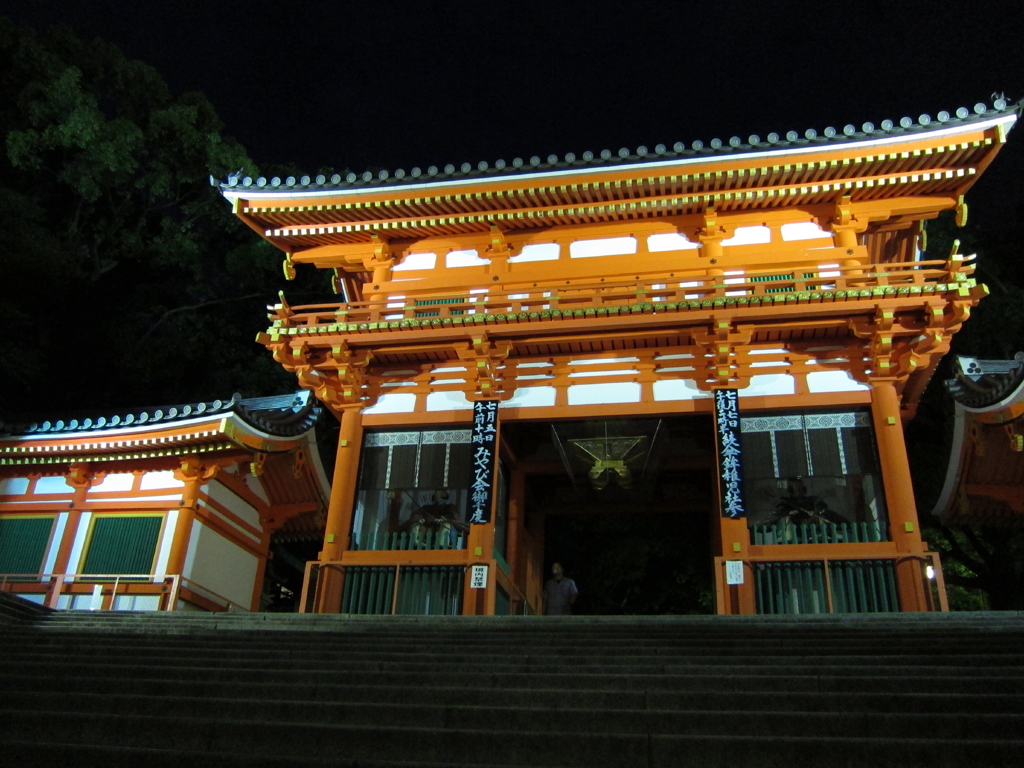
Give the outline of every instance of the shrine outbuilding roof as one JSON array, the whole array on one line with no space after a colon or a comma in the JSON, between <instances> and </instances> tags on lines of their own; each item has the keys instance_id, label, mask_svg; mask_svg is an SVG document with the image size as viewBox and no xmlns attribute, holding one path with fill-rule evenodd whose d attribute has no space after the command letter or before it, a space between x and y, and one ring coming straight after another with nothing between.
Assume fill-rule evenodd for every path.
<instances>
[{"instance_id":1,"label":"shrine outbuilding roof","mask_svg":"<svg viewBox=\"0 0 1024 768\"><path fill-rule=\"evenodd\" d=\"M957 373L946 385L956 402L952 448L943 489L932 513L948 524L989 525L1007 527L1024 527L1024 352L1018 352L1012 360L987 360L958 356L956 360Z\"/></svg>"},{"instance_id":2,"label":"shrine outbuilding roof","mask_svg":"<svg viewBox=\"0 0 1024 768\"><path fill-rule=\"evenodd\" d=\"M606 171L619 167L644 166L650 167L683 165L689 162L748 155L770 156L794 151L803 152L876 142L887 143L920 135L987 123L1018 115L1024 102L1011 104L1003 97L994 95L992 104L978 102L971 108L961 107L952 112L940 111L934 116L922 113L916 119L906 115L897 121L886 119L879 123L865 122L859 126L848 124L842 127L809 128L801 132L791 130L784 134L772 132L765 135L735 136L728 139L695 140L689 143L658 144L652 148L643 145L632 149L590 151L505 160L452 163L421 168L370 171L281 177L247 176L240 173L230 174L225 181L210 180L227 196L242 195L247 198L344 193L348 191L382 191L398 187L431 186L445 182L468 183L472 181L530 176L554 176L591 170Z\"/></svg>"},{"instance_id":3,"label":"shrine outbuilding roof","mask_svg":"<svg viewBox=\"0 0 1024 768\"><path fill-rule=\"evenodd\" d=\"M122 409L114 412L69 415L65 417L33 420L18 423L0 422L0 438L48 437L60 435L66 437L85 434L148 427L155 428L171 426L195 420L234 415L254 429L275 437L298 437L311 430L319 413L316 399L305 390L293 393L266 397L242 398L237 392L228 399L167 406Z\"/></svg>"},{"instance_id":4,"label":"shrine outbuilding roof","mask_svg":"<svg viewBox=\"0 0 1024 768\"><path fill-rule=\"evenodd\" d=\"M946 387L957 403L970 410L984 409L1010 405L1014 394L1020 390L1024 384L1024 352L1018 352L1012 360L985 360L959 355L956 360L957 370L954 378L946 381Z\"/></svg>"}]
</instances>

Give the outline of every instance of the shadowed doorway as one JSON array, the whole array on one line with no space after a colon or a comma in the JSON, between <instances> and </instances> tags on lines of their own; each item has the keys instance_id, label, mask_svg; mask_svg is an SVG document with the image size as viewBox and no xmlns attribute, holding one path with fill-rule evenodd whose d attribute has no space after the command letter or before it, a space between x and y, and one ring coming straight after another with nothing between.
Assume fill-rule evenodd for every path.
<instances>
[{"instance_id":1,"label":"shadowed doorway","mask_svg":"<svg viewBox=\"0 0 1024 768\"><path fill-rule=\"evenodd\" d=\"M644 615L709 613L713 611L712 517L715 504L713 488L713 427L709 416L688 416L668 418L614 419L508 424L503 433L512 443L526 473L525 504L527 529L543 538L545 580L553 562L561 562L581 590L573 612L578 615Z\"/></svg>"}]
</instances>

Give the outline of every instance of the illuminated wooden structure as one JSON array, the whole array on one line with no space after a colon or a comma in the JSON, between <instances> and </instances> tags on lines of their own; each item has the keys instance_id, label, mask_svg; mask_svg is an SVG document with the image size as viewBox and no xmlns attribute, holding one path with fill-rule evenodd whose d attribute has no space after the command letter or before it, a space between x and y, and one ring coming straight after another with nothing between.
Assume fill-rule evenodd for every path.
<instances>
[{"instance_id":1,"label":"illuminated wooden structure","mask_svg":"<svg viewBox=\"0 0 1024 768\"><path fill-rule=\"evenodd\" d=\"M932 513L948 525L979 525L1013 528L1024 524L1024 353L1018 353L1013 360L982 360L958 356L955 379L945 382L955 401L954 434L949 463L942 493Z\"/></svg>"},{"instance_id":2,"label":"illuminated wooden structure","mask_svg":"<svg viewBox=\"0 0 1024 768\"><path fill-rule=\"evenodd\" d=\"M920 539L902 429L954 334L986 290L973 282L970 256L921 261L925 221L951 209L962 224L968 213L963 196L997 154L1018 112L999 99L993 105L855 127L610 152L313 178L231 178L220 186L238 218L285 253L285 275L306 264L330 271L341 303L271 307L272 325L257 339L340 419L341 429L324 549L311 568L304 608L319 611L401 612L402 569L489 567L486 589L445 590L446 612L489 613L538 607L543 567L543 523L529 525L524 490L532 467L504 445L505 472L492 521L448 536L441 547L407 517L425 504L420 496L407 503L385 469L365 458L404 430L405 449L420 457L429 441L464 440L475 401L498 399L503 433L516 423L704 417L707 447L713 446L712 392L737 388L745 442L752 452L745 482L750 505L760 510L746 519L721 517L712 501L717 611L723 613L932 609L944 596L921 576L926 564L938 564ZM744 584L725 584L726 561L742 561Z\"/></svg>"},{"instance_id":3,"label":"illuminated wooden structure","mask_svg":"<svg viewBox=\"0 0 1024 768\"><path fill-rule=\"evenodd\" d=\"M308 391L273 397L216 401L16 424L0 424L0 588L56 608L132 610L258 610L271 537L280 531L321 530L329 490L313 438L313 424L319 409Z\"/></svg>"}]
</instances>

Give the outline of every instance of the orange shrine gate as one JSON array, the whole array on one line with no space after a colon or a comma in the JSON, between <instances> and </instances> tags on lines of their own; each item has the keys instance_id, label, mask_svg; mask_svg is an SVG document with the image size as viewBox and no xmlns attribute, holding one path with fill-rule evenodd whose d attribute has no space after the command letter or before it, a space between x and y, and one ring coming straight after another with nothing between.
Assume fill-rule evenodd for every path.
<instances>
[{"instance_id":1,"label":"orange shrine gate","mask_svg":"<svg viewBox=\"0 0 1024 768\"><path fill-rule=\"evenodd\" d=\"M893 123L684 145L389 172L278 179L232 177L220 187L239 218L285 253L286 276L305 263L330 271L339 301L292 307L282 296L258 341L339 419L341 428L323 549L307 571L302 610L321 612L494 614L540 612L544 569L544 515L560 509L601 508L667 476L676 485L650 503L709 520L716 609L721 614L938 610L945 602L938 560L921 539L902 431L954 334L987 291L973 280L971 257L954 252L940 259L923 259L925 222L948 210L966 220L965 193L997 154L1019 110L999 101ZM548 497L527 491L542 476L563 478Z\"/></svg>"}]
</instances>

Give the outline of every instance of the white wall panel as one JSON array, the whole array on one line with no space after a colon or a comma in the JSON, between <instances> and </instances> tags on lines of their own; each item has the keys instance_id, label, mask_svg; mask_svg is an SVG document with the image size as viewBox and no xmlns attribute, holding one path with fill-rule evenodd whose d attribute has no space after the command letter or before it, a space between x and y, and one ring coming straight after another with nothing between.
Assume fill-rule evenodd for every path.
<instances>
[{"instance_id":1,"label":"white wall panel","mask_svg":"<svg viewBox=\"0 0 1024 768\"><path fill-rule=\"evenodd\" d=\"M446 411L472 409L473 405L466 397L464 393L460 391L443 391L441 392L432 392L427 395L426 406L426 411Z\"/></svg>"},{"instance_id":2,"label":"white wall panel","mask_svg":"<svg viewBox=\"0 0 1024 768\"><path fill-rule=\"evenodd\" d=\"M806 377L809 393L824 393L858 391L869 391L871 386L854 380L847 371L838 370L834 371L821 371L808 373Z\"/></svg>"},{"instance_id":3,"label":"white wall panel","mask_svg":"<svg viewBox=\"0 0 1024 768\"><path fill-rule=\"evenodd\" d=\"M250 607L259 562L257 557L242 549L209 527L197 522L193 528L193 536L190 542L186 577L200 586L229 599L246 608Z\"/></svg>"},{"instance_id":4,"label":"white wall panel","mask_svg":"<svg viewBox=\"0 0 1024 768\"><path fill-rule=\"evenodd\" d=\"M414 411L416 402L416 395L411 393L388 393L380 396L374 405L363 410L363 414L367 415L397 413L410 413Z\"/></svg>"},{"instance_id":5,"label":"white wall panel","mask_svg":"<svg viewBox=\"0 0 1024 768\"><path fill-rule=\"evenodd\" d=\"M712 397L710 392L699 390L695 381L691 379L667 379L655 381L653 385L654 399L657 401L690 400Z\"/></svg>"},{"instance_id":6,"label":"white wall panel","mask_svg":"<svg viewBox=\"0 0 1024 768\"><path fill-rule=\"evenodd\" d=\"M21 495L27 492L29 485L29 478L8 478L0 479L0 495Z\"/></svg>"},{"instance_id":7,"label":"white wall panel","mask_svg":"<svg viewBox=\"0 0 1024 768\"><path fill-rule=\"evenodd\" d=\"M757 396L788 395L795 395L795 380L792 375L785 373L763 374L751 376L749 385L745 388L739 390L739 397Z\"/></svg>"},{"instance_id":8,"label":"white wall panel","mask_svg":"<svg viewBox=\"0 0 1024 768\"><path fill-rule=\"evenodd\" d=\"M140 485L140 490L155 490L169 488L184 488L184 482L175 478L173 471L168 470L166 471L148 472L143 475Z\"/></svg>"},{"instance_id":9,"label":"white wall panel","mask_svg":"<svg viewBox=\"0 0 1024 768\"><path fill-rule=\"evenodd\" d=\"M131 473L113 473L105 476L101 482L91 488L89 493L118 492L130 491L134 483L135 475Z\"/></svg>"},{"instance_id":10,"label":"white wall panel","mask_svg":"<svg viewBox=\"0 0 1024 768\"><path fill-rule=\"evenodd\" d=\"M572 385L568 387L568 405L596 405L618 403L639 403L641 398L641 384L633 382L622 382L618 383L586 384Z\"/></svg>"}]
</instances>

